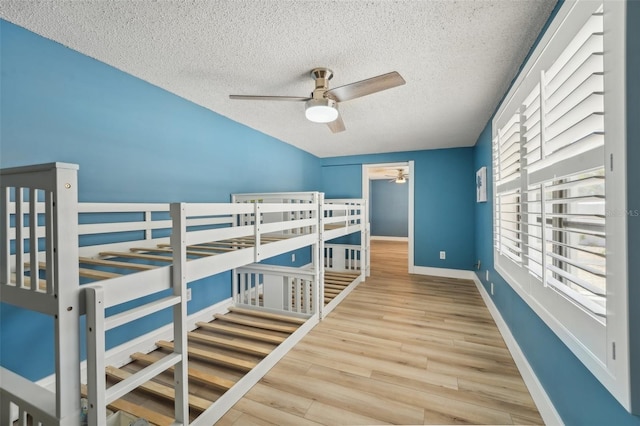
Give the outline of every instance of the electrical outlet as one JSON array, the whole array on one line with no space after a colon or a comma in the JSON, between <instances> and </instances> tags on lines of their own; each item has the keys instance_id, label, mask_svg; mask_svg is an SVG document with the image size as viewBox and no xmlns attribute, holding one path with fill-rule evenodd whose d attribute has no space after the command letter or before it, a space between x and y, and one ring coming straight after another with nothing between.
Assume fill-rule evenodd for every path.
<instances>
[{"instance_id":1,"label":"electrical outlet","mask_svg":"<svg viewBox=\"0 0 640 426\"><path fill-rule=\"evenodd\" d=\"M292 263L295 262L295 254L294 252L291 256L291 261Z\"/></svg>"},{"instance_id":2,"label":"electrical outlet","mask_svg":"<svg viewBox=\"0 0 640 426\"><path fill-rule=\"evenodd\" d=\"M189 302L192 298L192 292L191 288L187 288L186 291L187 302L188 300Z\"/></svg>"},{"instance_id":3,"label":"electrical outlet","mask_svg":"<svg viewBox=\"0 0 640 426\"><path fill-rule=\"evenodd\" d=\"M494 295L494 285L495 284L491 283L490 292L491 290L491 295Z\"/></svg>"},{"instance_id":4,"label":"electrical outlet","mask_svg":"<svg viewBox=\"0 0 640 426\"><path fill-rule=\"evenodd\" d=\"M440 251L440 259L442 260L446 259L446 252L444 251Z\"/></svg>"},{"instance_id":5,"label":"electrical outlet","mask_svg":"<svg viewBox=\"0 0 640 426\"><path fill-rule=\"evenodd\" d=\"M489 272L490 271L486 270L486 276L485 280L488 281L489 281Z\"/></svg>"}]
</instances>

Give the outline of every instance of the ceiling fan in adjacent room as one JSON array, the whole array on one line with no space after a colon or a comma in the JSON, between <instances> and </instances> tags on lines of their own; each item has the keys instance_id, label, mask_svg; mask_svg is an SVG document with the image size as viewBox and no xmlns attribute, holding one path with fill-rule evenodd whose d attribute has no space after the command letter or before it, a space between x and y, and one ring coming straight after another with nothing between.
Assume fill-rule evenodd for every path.
<instances>
[{"instance_id":1,"label":"ceiling fan in adjacent room","mask_svg":"<svg viewBox=\"0 0 640 426\"><path fill-rule=\"evenodd\" d=\"M230 99L241 100L297 101L306 102L305 109L305 115L308 120L318 123L326 123L333 133L345 131L345 125L338 111L338 103L358 98L405 84L406 82L399 73L395 71L335 88L329 89L328 82L333 76L333 72L327 68L316 68L311 71L311 76L315 81L315 88L309 97L283 96L241 95L230 95Z\"/></svg>"},{"instance_id":2,"label":"ceiling fan in adjacent room","mask_svg":"<svg viewBox=\"0 0 640 426\"><path fill-rule=\"evenodd\" d=\"M401 183L405 183L410 174L406 173L405 173L403 169L397 169L398 172L397 175L385 175L389 177L393 177L393 179L390 179L389 182Z\"/></svg>"}]
</instances>

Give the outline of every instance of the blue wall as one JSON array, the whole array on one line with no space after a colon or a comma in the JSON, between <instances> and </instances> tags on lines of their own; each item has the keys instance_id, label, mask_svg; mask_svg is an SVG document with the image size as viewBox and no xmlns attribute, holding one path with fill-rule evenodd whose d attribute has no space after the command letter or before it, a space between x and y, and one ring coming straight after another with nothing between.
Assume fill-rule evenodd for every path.
<instances>
[{"instance_id":1,"label":"blue wall","mask_svg":"<svg viewBox=\"0 0 640 426\"><path fill-rule=\"evenodd\" d=\"M414 180L414 240L415 244L414 265L420 266L470 270L475 262L474 240L475 173L472 148L445 149L329 158L322 159L322 189L329 197L354 197L358 198L362 196L362 164L367 164L415 161ZM442 249L447 252L446 260L439 260L439 253Z\"/></svg>"},{"instance_id":2,"label":"blue wall","mask_svg":"<svg viewBox=\"0 0 640 426\"><path fill-rule=\"evenodd\" d=\"M494 302L562 419L568 425L640 425L640 418L629 414L517 294L493 268L492 203L477 203L475 207L475 233L476 253L482 264L478 277L489 293L490 282L494 282ZM629 183L629 209L637 208L640 201L640 189L636 183L640 181L640 174L637 165L640 160L640 133L637 120L630 118L640 116L640 94L638 84L640 70L638 42L640 34L637 24L640 20L640 2L629 2L628 30L635 32L634 37L629 37L628 70L628 86L630 92L627 98L629 106L627 117L629 121L628 147ZM630 218L629 223L630 244L629 249L630 263L629 291L630 301L630 333L632 372L636 403L640 397L640 302L640 250L637 237L640 233L640 225L637 218ZM488 199L492 199L491 119L476 142L474 164L476 169L487 165ZM485 270L490 270L490 281L485 280Z\"/></svg>"},{"instance_id":3,"label":"blue wall","mask_svg":"<svg viewBox=\"0 0 640 426\"><path fill-rule=\"evenodd\" d=\"M316 190L320 187L320 160L314 156L192 103L134 77L0 19L0 155L0 167L6 167L59 161L79 164L79 200L86 202L229 202L231 192L299 191ZM53 372L53 360L46 356L53 349L52 320L6 305L0 305L0 361L2 365L31 379L38 379ZM191 285L194 298L188 309L193 312L230 296L230 274L226 273ZM108 334L108 343L112 346L142 332L152 329L168 319L168 315L161 314ZM309 253L306 249L292 265L289 254L278 260L294 266L309 262ZM11 326L17 322L27 326L18 333L12 331Z\"/></svg>"},{"instance_id":4,"label":"blue wall","mask_svg":"<svg viewBox=\"0 0 640 426\"><path fill-rule=\"evenodd\" d=\"M403 237L408 237L408 209L409 187L408 183L400 184L385 179L380 180L372 180L370 183L370 212L371 236L378 236Z\"/></svg>"}]
</instances>

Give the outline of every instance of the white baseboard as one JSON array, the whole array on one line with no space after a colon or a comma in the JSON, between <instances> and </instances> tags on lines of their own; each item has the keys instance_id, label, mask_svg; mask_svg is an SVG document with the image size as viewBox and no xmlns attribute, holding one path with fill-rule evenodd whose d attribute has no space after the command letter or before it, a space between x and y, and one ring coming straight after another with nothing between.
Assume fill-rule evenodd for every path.
<instances>
[{"instance_id":1,"label":"white baseboard","mask_svg":"<svg viewBox=\"0 0 640 426\"><path fill-rule=\"evenodd\" d=\"M403 237L383 236L370 236L370 240L387 241L401 241L408 242L408 237Z\"/></svg>"},{"instance_id":2,"label":"white baseboard","mask_svg":"<svg viewBox=\"0 0 640 426\"><path fill-rule=\"evenodd\" d=\"M564 424L561 418L525 356L493 301L483 285L475 273L471 272L474 281L502 336L530 393L546 425L562 425Z\"/></svg>"},{"instance_id":3,"label":"white baseboard","mask_svg":"<svg viewBox=\"0 0 640 426\"><path fill-rule=\"evenodd\" d=\"M474 271L443 268L416 266L415 265L410 268L410 273L421 275L427 275L445 277L453 278L474 280L476 276Z\"/></svg>"}]
</instances>

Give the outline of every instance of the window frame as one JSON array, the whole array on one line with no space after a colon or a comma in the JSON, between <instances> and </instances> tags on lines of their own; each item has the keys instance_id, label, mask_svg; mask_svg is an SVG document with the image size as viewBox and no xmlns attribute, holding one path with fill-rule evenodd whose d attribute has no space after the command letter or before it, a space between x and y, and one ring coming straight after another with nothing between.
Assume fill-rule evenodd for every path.
<instances>
[{"instance_id":1,"label":"window frame","mask_svg":"<svg viewBox=\"0 0 640 426\"><path fill-rule=\"evenodd\" d=\"M589 16L604 2L604 74L605 94L604 98L605 154L606 231L607 271L607 317L605 325L557 292L543 286L540 280L533 276L523 263L519 264L507 256L500 254L494 243L494 268L518 294L627 410L631 411L628 321L627 217L616 212L626 212L626 92L625 82L626 58L625 54L626 2L565 1L561 7L505 97L492 121L492 140L497 140L498 128L505 125L540 81L541 72L549 67L566 47ZM497 233L496 200L498 196L496 179L493 179L493 236ZM528 193L525 164L523 168L520 190L521 197ZM521 212L525 232L529 211ZM521 159L527 151L521 146ZM526 206L526 197L522 205Z\"/></svg>"}]
</instances>

